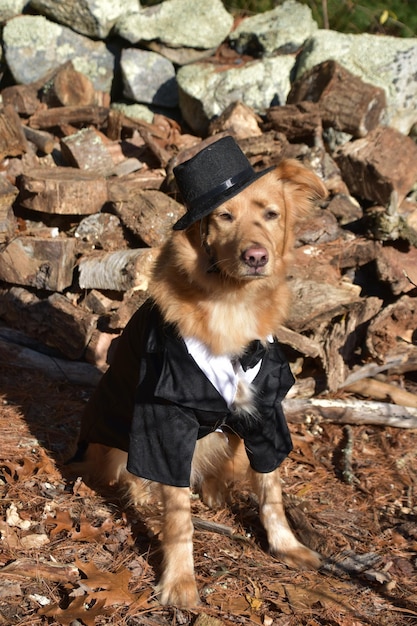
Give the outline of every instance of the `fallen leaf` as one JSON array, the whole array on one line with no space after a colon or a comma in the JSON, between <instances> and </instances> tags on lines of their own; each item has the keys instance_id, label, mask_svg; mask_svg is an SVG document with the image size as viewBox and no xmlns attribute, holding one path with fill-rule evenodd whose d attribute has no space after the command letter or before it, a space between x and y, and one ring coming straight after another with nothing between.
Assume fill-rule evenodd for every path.
<instances>
[{"instance_id":1,"label":"fallen leaf","mask_svg":"<svg viewBox=\"0 0 417 626\"><path fill-rule=\"evenodd\" d=\"M90 607L90 604L86 602L86 596L74 599L67 608L62 608L57 604L39 610L37 614L54 618L63 626L70 626L73 621L80 620L87 626L95 626L95 619L101 616L106 612L104 606L104 601L98 602L94 602Z\"/></svg>"},{"instance_id":2,"label":"fallen leaf","mask_svg":"<svg viewBox=\"0 0 417 626\"><path fill-rule=\"evenodd\" d=\"M110 531L113 526L113 520L110 518L106 519L100 526L94 526L89 522L85 516L81 516L79 524L79 530L73 530L71 533L71 539L78 541L90 541L95 540L97 541L100 537L103 541L105 538L105 533Z\"/></svg>"},{"instance_id":3,"label":"fallen leaf","mask_svg":"<svg viewBox=\"0 0 417 626\"><path fill-rule=\"evenodd\" d=\"M50 532L50 537L53 538L58 534L63 531L70 532L74 526L74 522L71 517L67 510L60 510L58 509L55 514L55 516L48 516L45 521L45 525L56 525Z\"/></svg>"},{"instance_id":4,"label":"fallen leaf","mask_svg":"<svg viewBox=\"0 0 417 626\"><path fill-rule=\"evenodd\" d=\"M350 612L355 610L345 601L344 596L340 593L332 591L326 584L304 586L306 585L284 584L285 590L289 602L294 610L304 610L311 607L319 602L324 606L333 605L337 605L339 610L343 609Z\"/></svg>"},{"instance_id":5,"label":"fallen leaf","mask_svg":"<svg viewBox=\"0 0 417 626\"><path fill-rule=\"evenodd\" d=\"M87 577L83 582L91 591L88 596L104 603L103 606L110 606L118 604L127 604L129 605L138 600L137 594L133 594L129 591L128 586L131 577L131 573L126 568L121 567L114 573L98 569L92 562L86 564L76 560L76 564L80 571Z\"/></svg>"}]
</instances>

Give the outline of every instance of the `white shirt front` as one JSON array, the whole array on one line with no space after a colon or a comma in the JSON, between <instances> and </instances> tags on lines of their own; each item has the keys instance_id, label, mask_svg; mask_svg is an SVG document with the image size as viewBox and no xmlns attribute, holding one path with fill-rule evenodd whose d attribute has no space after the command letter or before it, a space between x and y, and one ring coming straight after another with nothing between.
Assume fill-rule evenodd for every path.
<instances>
[{"instance_id":1,"label":"white shirt front","mask_svg":"<svg viewBox=\"0 0 417 626\"><path fill-rule=\"evenodd\" d=\"M195 338L189 337L184 338L189 353L199 367L210 381L226 402L229 408L233 407L236 395L238 384L240 380L248 384L252 382L258 373L262 363L262 359L252 368L245 370L244 371L239 361L232 360L227 356L222 355L218 356L212 354L204 343Z\"/></svg>"}]
</instances>

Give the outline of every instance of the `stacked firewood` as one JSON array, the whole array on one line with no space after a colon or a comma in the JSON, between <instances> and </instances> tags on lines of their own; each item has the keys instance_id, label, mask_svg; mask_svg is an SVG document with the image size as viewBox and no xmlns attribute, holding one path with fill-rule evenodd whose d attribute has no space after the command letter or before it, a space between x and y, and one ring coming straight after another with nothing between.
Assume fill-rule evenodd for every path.
<instances>
[{"instance_id":1,"label":"stacked firewood","mask_svg":"<svg viewBox=\"0 0 417 626\"><path fill-rule=\"evenodd\" d=\"M417 175L417 146L411 138L380 123L385 105L384 91L361 81L332 60L316 66L293 85L286 105L270 107L262 117L238 101L211 122L207 137L187 133L178 122L157 113L152 123L131 118L109 106L108 95L95 91L89 79L68 63L34 84L9 86L3 90L0 114L0 316L0 352L6 361L47 368L57 358L68 379L95 382L98 371L107 368L109 350L135 309L146 299L152 264L172 225L184 211L173 180L172 168L224 134L233 134L256 170L266 168L287 157L298 158L319 175L329 189L329 199L298 226L293 266L289 277L293 292L293 306L287 323L279 333L299 380L294 395L310 398L324 392L370 394L369 379L379 375L401 377L417 369L417 299L417 203L415 198ZM380 381L372 396L391 397ZM410 396L400 404L413 405Z\"/></svg>"}]
</instances>

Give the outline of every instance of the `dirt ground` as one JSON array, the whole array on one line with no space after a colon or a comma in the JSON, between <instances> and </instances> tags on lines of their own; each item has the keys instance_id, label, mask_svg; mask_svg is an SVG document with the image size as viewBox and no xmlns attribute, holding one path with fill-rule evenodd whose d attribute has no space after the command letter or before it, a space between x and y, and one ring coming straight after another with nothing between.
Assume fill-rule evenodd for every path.
<instances>
[{"instance_id":1,"label":"dirt ground","mask_svg":"<svg viewBox=\"0 0 417 626\"><path fill-rule=\"evenodd\" d=\"M257 518L256 503L245 489L234 493L231 508L212 512L195 497L192 507L196 519L195 564L203 604L192 612L159 605L153 594L160 560L158 540L159 527L157 506L141 512L122 509L117 502L103 499L80 481L68 481L61 463L76 438L79 416L92 389L53 382L34 372L3 367L0 371L1 476L0 559L0 624L25 626L52 625L180 625L213 626L245 624L318 626L405 625L417 623L417 502L416 497L417 431L390 428L328 424L291 425L295 449L281 469L289 518L301 540L324 555L325 561L320 572L291 570L265 552L265 538Z\"/></svg>"}]
</instances>

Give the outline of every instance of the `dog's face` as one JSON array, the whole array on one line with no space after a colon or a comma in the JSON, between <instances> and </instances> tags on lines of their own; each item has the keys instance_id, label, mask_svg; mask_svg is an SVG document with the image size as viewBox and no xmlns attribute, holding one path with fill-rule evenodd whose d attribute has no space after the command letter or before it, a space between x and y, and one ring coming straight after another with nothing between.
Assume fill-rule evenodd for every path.
<instances>
[{"instance_id":1,"label":"dog's face","mask_svg":"<svg viewBox=\"0 0 417 626\"><path fill-rule=\"evenodd\" d=\"M202 239L206 254L206 271L238 281L252 281L276 275L282 268L293 242L293 231L295 219L307 211L312 201L326 195L326 189L317 176L296 161L288 160L215 209L200 225Z\"/></svg>"}]
</instances>

